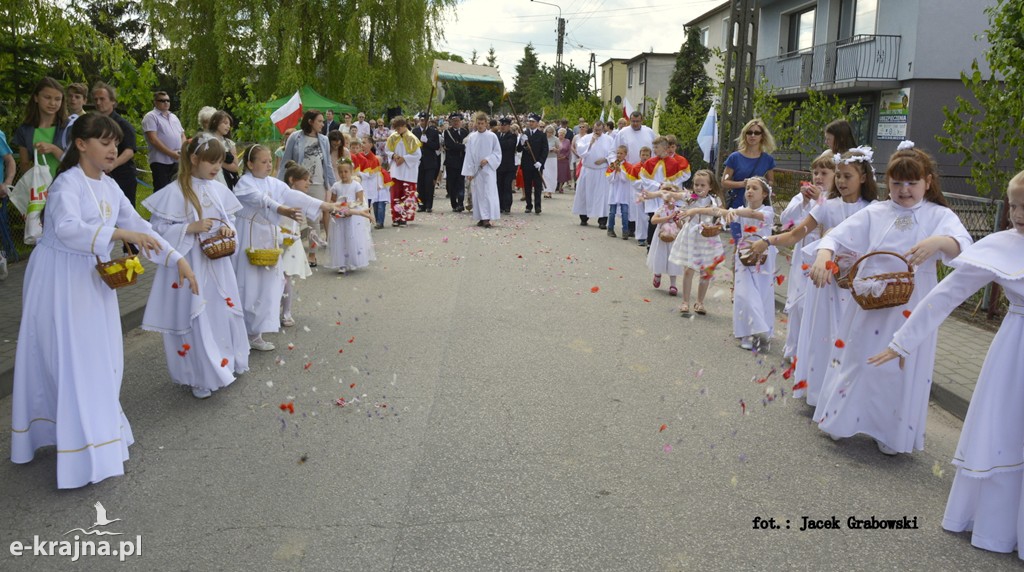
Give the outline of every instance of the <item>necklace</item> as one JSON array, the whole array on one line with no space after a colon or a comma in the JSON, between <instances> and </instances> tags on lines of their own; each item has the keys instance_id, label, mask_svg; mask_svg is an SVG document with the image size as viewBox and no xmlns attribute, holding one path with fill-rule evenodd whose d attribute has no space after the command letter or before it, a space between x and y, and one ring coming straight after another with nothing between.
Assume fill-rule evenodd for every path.
<instances>
[{"instance_id":1,"label":"necklace","mask_svg":"<svg viewBox=\"0 0 1024 572\"><path fill-rule=\"evenodd\" d=\"M85 176L86 181L91 195L97 208L98 213L101 219L104 223L110 219L112 215L112 209L110 205L106 200L100 201L97 197L89 177Z\"/></svg>"}]
</instances>

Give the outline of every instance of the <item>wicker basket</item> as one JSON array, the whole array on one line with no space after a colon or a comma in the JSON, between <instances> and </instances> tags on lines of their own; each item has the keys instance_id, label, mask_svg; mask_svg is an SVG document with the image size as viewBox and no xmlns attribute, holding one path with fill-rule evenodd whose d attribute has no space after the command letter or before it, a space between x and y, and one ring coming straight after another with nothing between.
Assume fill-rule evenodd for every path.
<instances>
[{"instance_id":1,"label":"wicker basket","mask_svg":"<svg viewBox=\"0 0 1024 572\"><path fill-rule=\"evenodd\" d=\"M860 257L851 268L848 275L852 281L856 276L861 262L869 257L881 254L895 256L904 262L907 266L907 271L901 272L884 273L868 277L867 279L887 281L885 288L880 296L876 297L869 294L860 294L851 289L852 296L861 308L865 310L883 309L900 306L909 302L914 290L914 274L912 265L900 254L889 251L876 251Z\"/></svg>"},{"instance_id":2,"label":"wicker basket","mask_svg":"<svg viewBox=\"0 0 1024 572\"><path fill-rule=\"evenodd\" d=\"M719 236L723 229L720 225L716 224L706 225L702 224L700 234L704 237L712 238Z\"/></svg>"},{"instance_id":3,"label":"wicker basket","mask_svg":"<svg viewBox=\"0 0 1024 572\"><path fill-rule=\"evenodd\" d=\"M769 254L766 252L757 257L749 248L740 250L739 261L745 266L749 267L762 265L766 263ZM755 234L750 236L763 240L763 237Z\"/></svg>"},{"instance_id":4,"label":"wicker basket","mask_svg":"<svg viewBox=\"0 0 1024 572\"><path fill-rule=\"evenodd\" d=\"M202 251L207 257L214 260L234 254L237 244L234 237L224 237L217 232L208 238L201 241L200 244ZM223 226L228 227L227 223L221 219L213 219L222 223Z\"/></svg>"},{"instance_id":5,"label":"wicker basket","mask_svg":"<svg viewBox=\"0 0 1024 572\"><path fill-rule=\"evenodd\" d=\"M102 262L99 256L95 256L97 261L96 268L102 280L112 289L116 289L135 284L138 276L141 270L130 272L128 267L129 261L133 261L133 265L140 264L137 256L132 255L116 259L113 259L108 262Z\"/></svg>"},{"instance_id":6,"label":"wicker basket","mask_svg":"<svg viewBox=\"0 0 1024 572\"><path fill-rule=\"evenodd\" d=\"M253 225L255 218L250 219L249 240L249 247L245 251L249 263L255 266L270 267L276 265L283 251L281 248L277 248L277 225L271 225L274 235L273 243L276 248L265 249L258 249L252 248Z\"/></svg>"}]
</instances>

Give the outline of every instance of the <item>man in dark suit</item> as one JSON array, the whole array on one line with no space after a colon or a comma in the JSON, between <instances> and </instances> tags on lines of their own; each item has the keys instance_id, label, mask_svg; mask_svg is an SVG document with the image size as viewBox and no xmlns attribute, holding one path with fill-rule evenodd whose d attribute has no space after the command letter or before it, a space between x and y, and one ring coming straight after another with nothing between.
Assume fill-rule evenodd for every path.
<instances>
[{"instance_id":1,"label":"man in dark suit","mask_svg":"<svg viewBox=\"0 0 1024 572\"><path fill-rule=\"evenodd\" d=\"M333 110L328 109L325 113L325 119L323 127L320 133L326 136L333 130L338 130L340 126L339 122L334 120L334 114Z\"/></svg>"},{"instance_id":2,"label":"man in dark suit","mask_svg":"<svg viewBox=\"0 0 1024 572\"><path fill-rule=\"evenodd\" d=\"M470 132L462 126L463 114L454 111L449 117L450 125L445 131L443 137L443 145L445 152L446 185L453 212L464 212L465 178L461 175L465 156L465 146L464 141Z\"/></svg>"},{"instance_id":3,"label":"man in dark suit","mask_svg":"<svg viewBox=\"0 0 1024 572\"><path fill-rule=\"evenodd\" d=\"M440 169L440 150L441 144L440 135L436 127L429 125L429 113L421 112L418 116L420 125L411 131L422 143L417 185L417 189L420 202L419 212L432 212L435 182Z\"/></svg>"},{"instance_id":4,"label":"man in dark suit","mask_svg":"<svg viewBox=\"0 0 1024 572\"><path fill-rule=\"evenodd\" d=\"M516 175L515 155L518 141L516 136L511 131L512 118L502 117L499 121L499 130L497 135L501 152L501 161L496 173L499 197L499 205L501 213L510 213L513 200L513 186Z\"/></svg>"},{"instance_id":5,"label":"man in dark suit","mask_svg":"<svg viewBox=\"0 0 1024 572\"><path fill-rule=\"evenodd\" d=\"M536 114L529 114L527 124L527 128L520 137L518 148L522 155L521 165L526 199L526 213L534 212L538 215L542 213L541 204L541 198L544 191L543 173L544 163L548 155L548 144L546 134L539 127L540 116Z\"/></svg>"}]
</instances>

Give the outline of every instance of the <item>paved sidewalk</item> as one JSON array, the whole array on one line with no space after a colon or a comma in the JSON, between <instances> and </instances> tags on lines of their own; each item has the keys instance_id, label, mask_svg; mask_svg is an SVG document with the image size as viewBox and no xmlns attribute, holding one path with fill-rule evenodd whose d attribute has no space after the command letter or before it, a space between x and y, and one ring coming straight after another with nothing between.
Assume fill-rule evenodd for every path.
<instances>
[{"instance_id":1,"label":"paved sidewalk","mask_svg":"<svg viewBox=\"0 0 1024 572\"><path fill-rule=\"evenodd\" d=\"M984 360L995 333L952 316L940 326L932 392L932 399L940 406L961 419L965 417L970 400ZM789 266L788 250L777 258L778 274L785 275L788 279L776 287L776 304L780 311L784 307L787 293Z\"/></svg>"},{"instance_id":2,"label":"paved sidewalk","mask_svg":"<svg viewBox=\"0 0 1024 572\"><path fill-rule=\"evenodd\" d=\"M0 283L0 299L4 300L0 308L0 399L11 393L13 384L13 371L22 310L23 279L28 265L28 256L21 261L9 266L9 277ZM140 258L146 271L140 275L135 285L121 288L117 291L120 305L122 329L127 332L141 325L142 319L155 273L155 265L144 259Z\"/></svg>"}]
</instances>

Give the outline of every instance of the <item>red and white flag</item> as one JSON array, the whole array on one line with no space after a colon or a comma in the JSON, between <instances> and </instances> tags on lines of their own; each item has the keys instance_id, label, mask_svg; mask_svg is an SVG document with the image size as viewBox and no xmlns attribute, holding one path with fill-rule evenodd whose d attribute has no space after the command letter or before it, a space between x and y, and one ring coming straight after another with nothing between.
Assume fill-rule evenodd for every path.
<instances>
[{"instance_id":1,"label":"red and white flag","mask_svg":"<svg viewBox=\"0 0 1024 572\"><path fill-rule=\"evenodd\" d=\"M633 107L628 100L628 98L624 98L623 103L622 112L625 119L629 120L631 114L635 111Z\"/></svg>"},{"instance_id":2,"label":"red and white flag","mask_svg":"<svg viewBox=\"0 0 1024 572\"><path fill-rule=\"evenodd\" d=\"M282 135L287 130L294 127L299 124L303 111L299 90L283 105L271 114L271 120Z\"/></svg>"}]
</instances>

